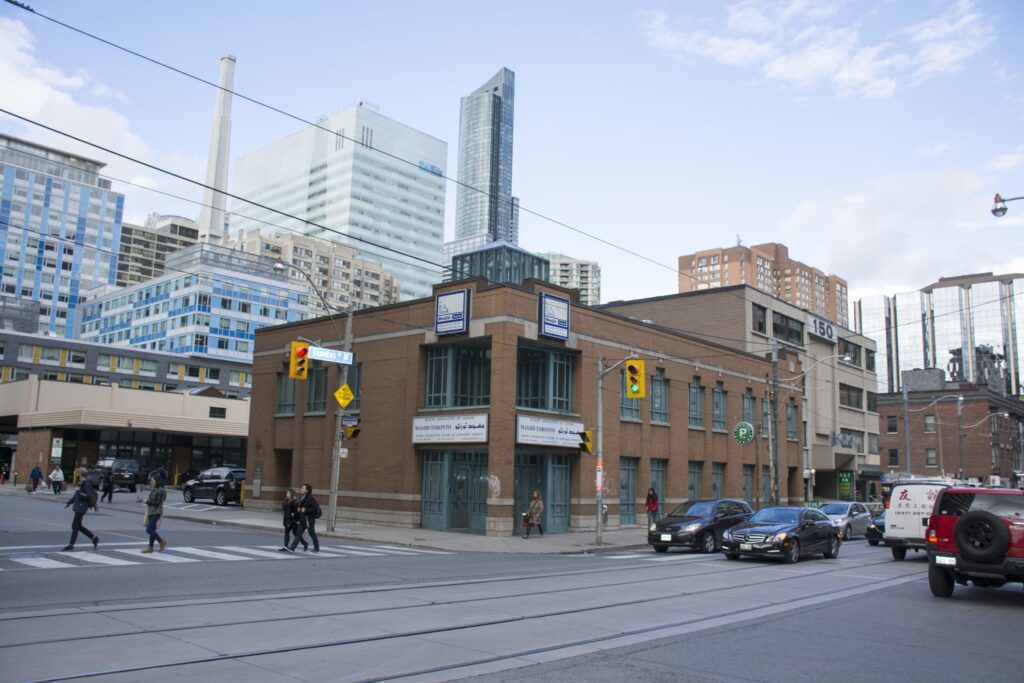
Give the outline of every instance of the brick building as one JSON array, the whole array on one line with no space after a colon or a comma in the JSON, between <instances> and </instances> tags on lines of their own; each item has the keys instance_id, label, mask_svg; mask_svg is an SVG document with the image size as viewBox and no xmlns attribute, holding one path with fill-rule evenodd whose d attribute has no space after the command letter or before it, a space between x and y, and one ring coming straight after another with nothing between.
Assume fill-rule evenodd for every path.
<instances>
[{"instance_id":1,"label":"brick building","mask_svg":"<svg viewBox=\"0 0 1024 683\"><path fill-rule=\"evenodd\" d=\"M762 502L768 479L768 438L760 433L745 447L731 437L731 428L749 412L762 410L768 362L761 357L614 313L581 306L571 299L575 292L533 279L521 285L495 285L474 279L435 286L433 298L357 311L352 316L354 362L347 380L356 397L345 411L361 418L359 437L345 443L349 454L341 463L339 514L340 518L500 535L513 534L531 491L538 488L546 500L545 531L593 528L596 498L595 457L578 452L578 430L596 428L598 357L612 365L634 353L646 361L647 396L642 399L626 398L621 365L603 379L604 502L609 505L610 527L644 523L643 501L652 482L666 508L689 498L732 496ZM333 349L343 321L321 318L257 331L247 469L254 487L247 505L276 507L284 489L310 481L326 506L337 403L330 395L339 387L339 365L315 362L305 383L287 378L287 345L301 336ZM803 500L798 399L784 394L780 404L780 498L784 502Z\"/></svg>"}]
</instances>

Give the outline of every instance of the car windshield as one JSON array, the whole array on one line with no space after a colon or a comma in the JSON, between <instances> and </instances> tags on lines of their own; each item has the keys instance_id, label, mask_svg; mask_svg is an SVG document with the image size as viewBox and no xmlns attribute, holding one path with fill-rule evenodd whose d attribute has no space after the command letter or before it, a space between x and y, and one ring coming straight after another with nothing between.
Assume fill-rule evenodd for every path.
<instances>
[{"instance_id":1,"label":"car windshield","mask_svg":"<svg viewBox=\"0 0 1024 683\"><path fill-rule=\"evenodd\" d=\"M709 514L714 508L714 501L692 501L683 504L674 509L669 516L679 517L688 516L700 517Z\"/></svg>"},{"instance_id":2,"label":"car windshield","mask_svg":"<svg viewBox=\"0 0 1024 683\"><path fill-rule=\"evenodd\" d=\"M801 509L791 508L767 508L759 511L750 517L748 521L754 523L780 524L784 523L789 524L796 523L800 517Z\"/></svg>"},{"instance_id":3,"label":"car windshield","mask_svg":"<svg viewBox=\"0 0 1024 683\"><path fill-rule=\"evenodd\" d=\"M831 503L822 506L818 509L826 515L833 515L846 514L849 508L849 504L837 503Z\"/></svg>"}]
</instances>

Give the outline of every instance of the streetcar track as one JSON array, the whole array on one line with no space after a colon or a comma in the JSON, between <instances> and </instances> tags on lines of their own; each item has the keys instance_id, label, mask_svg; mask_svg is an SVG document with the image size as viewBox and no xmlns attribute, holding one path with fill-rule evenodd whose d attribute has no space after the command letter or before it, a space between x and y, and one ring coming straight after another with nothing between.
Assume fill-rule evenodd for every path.
<instances>
[{"instance_id":1,"label":"streetcar track","mask_svg":"<svg viewBox=\"0 0 1024 683\"><path fill-rule=\"evenodd\" d=\"M657 601L711 594L743 588L743 584L662 595L573 609L560 610L528 615L519 615L465 624L298 645L291 645L232 653L224 653L161 664L149 664L35 679L33 683L44 683L146 671L167 670L186 666L223 661L241 660L270 655L363 644L455 632L464 630L580 614ZM557 651L610 640L675 628L714 619L725 618L809 599L852 591L872 585L882 585L918 579L907 574L889 578L876 578L840 589L832 588L776 603L768 603L717 614L695 617L674 622L539 648L440 667L368 679L374 681L392 680L447 671L546 652ZM527 593L351 611L347 614L381 613L411 608L509 599L537 595L536 590ZM209 626L196 626L134 631L126 634L109 634L100 637L128 637L136 635L157 634L200 628L219 628L277 621L282 619L295 620L295 616L255 621L248 620ZM831 574L891 563L887 560L853 567L836 567L815 574ZM798 573L765 581L757 585L775 584L805 578L807 573ZM529 577L516 576L480 581L484 583L544 578L538 575ZM602 585L546 591L542 593L565 593L580 590L594 590ZM753 565L724 570L729 573L765 567ZM393 590L417 590L428 586L389 587ZM39 641L3 647L23 647L52 642ZM346 615L341 612L312 615L316 617ZM592 573L591 571L562 573L561 575L575 575ZM630 570L636 567L620 566L618 570ZM719 570L689 576L706 576ZM638 580L626 583L648 583L650 580ZM607 586L622 586L624 582L618 581ZM359 593L379 592L373 588Z\"/></svg>"}]
</instances>

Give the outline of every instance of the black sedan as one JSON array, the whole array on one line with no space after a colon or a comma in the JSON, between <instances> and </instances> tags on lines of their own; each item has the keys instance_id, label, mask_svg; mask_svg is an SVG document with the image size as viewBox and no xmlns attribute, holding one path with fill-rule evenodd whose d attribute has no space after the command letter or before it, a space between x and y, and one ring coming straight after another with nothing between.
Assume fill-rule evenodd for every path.
<instances>
[{"instance_id":1,"label":"black sedan","mask_svg":"<svg viewBox=\"0 0 1024 683\"><path fill-rule=\"evenodd\" d=\"M688 501L674 509L664 518L650 525L648 532L648 543L658 552L666 552L669 547L687 547L694 548L706 553L714 552L719 546L724 533L729 528L745 520L753 513L746 501L730 499Z\"/></svg>"},{"instance_id":2,"label":"black sedan","mask_svg":"<svg viewBox=\"0 0 1024 683\"><path fill-rule=\"evenodd\" d=\"M236 501L240 502L241 492L245 477L245 470L228 467L215 467L203 471L196 478L189 481L182 487L183 498L186 503L191 503L197 498L211 498L218 505L225 505L229 502Z\"/></svg>"},{"instance_id":3,"label":"black sedan","mask_svg":"<svg viewBox=\"0 0 1024 683\"><path fill-rule=\"evenodd\" d=\"M726 531L723 537L722 550L727 559L737 559L742 555L780 557L787 563L795 563L804 555L820 553L830 559L837 557L841 541L840 531L826 515L814 508L772 507L757 511L746 521Z\"/></svg>"},{"instance_id":4,"label":"black sedan","mask_svg":"<svg viewBox=\"0 0 1024 683\"><path fill-rule=\"evenodd\" d=\"M866 533L866 537L870 545L875 546L879 545L884 538L885 526L885 510L883 509L868 525Z\"/></svg>"}]
</instances>

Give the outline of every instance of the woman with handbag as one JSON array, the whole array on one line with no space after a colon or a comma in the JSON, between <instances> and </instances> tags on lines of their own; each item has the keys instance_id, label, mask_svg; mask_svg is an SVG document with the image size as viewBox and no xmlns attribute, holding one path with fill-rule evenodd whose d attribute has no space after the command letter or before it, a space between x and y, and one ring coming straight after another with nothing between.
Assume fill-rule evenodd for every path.
<instances>
[{"instance_id":1,"label":"woman with handbag","mask_svg":"<svg viewBox=\"0 0 1024 683\"><path fill-rule=\"evenodd\" d=\"M144 518L144 522L149 538L149 546L140 552L145 553L152 553L154 549L154 543L158 542L160 552L164 551L166 542L157 532L162 514L163 504L167 494L161 477L153 475L150 479L150 493L146 502L147 508Z\"/></svg>"},{"instance_id":2,"label":"woman with handbag","mask_svg":"<svg viewBox=\"0 0 1024 683\"><path fill-rule=\"evenodd\" d=\"M527 511L528 518L527 520L528 524L525 532L522 538L529 538L530 532L534 525L538 527L540 535L543 536L543 517L544 505L538 490L532 492L532 498Z\"/></svg>"}]
</instances>

